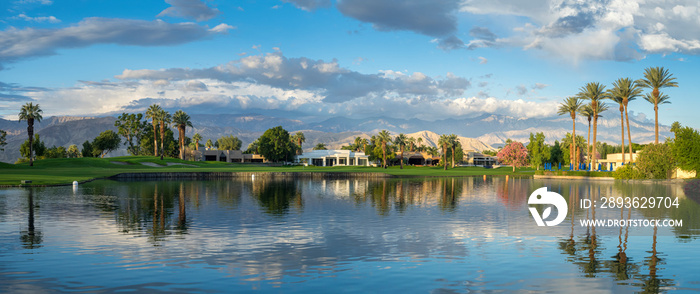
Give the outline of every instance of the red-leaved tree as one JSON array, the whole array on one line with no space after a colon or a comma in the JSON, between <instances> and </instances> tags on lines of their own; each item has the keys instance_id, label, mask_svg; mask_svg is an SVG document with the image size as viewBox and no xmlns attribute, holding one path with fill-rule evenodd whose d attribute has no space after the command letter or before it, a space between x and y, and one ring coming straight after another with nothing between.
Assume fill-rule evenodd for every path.
<instances>
[{"instance_id":1,"label":"red-leaved tree","mask_svg":"<svg viewBox=\"0 0 700 294\"><path fill-rule=\"evenodd\" d=\"M527 159L528 155L527 150L522 143L516 142L512 142L505 146L497 153L498 160L502 163L514 166L513 167L513 172L515 172L515 168L521 166L527 165Z\"/></svg>"}]
</instances>

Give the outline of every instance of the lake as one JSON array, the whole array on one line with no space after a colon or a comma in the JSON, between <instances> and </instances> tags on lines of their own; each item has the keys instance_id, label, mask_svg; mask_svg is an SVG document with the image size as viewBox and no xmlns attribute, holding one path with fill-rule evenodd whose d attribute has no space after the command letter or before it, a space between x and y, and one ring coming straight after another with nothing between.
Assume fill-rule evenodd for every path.
<instances>
[{"instance_id":1,"label":"lake","mask_svg":"<svg viewBox=\"0 0 700 294\"><path fill-rule=\"evenodd\" d=\"M0 293L100 292L136 291L153 293L282 292L287 293L332 292L455 293L478 292L544 292L650 293L700 290L700 206L694 198L685 196L681 184L572 181L467 177L463 178L405 179L349 179L328 180L251 178L209 181L95 181L75 187L21 188L0 189ZM528 197L541 186L566 198L567 217L557 226L538 227L529 210ZM629 199L652 195L677 200L677 205L652 208L582 208L583 199L601 202L602 198ZM682 227L583 227L579 221L605 218L631 220L682 219ZM546 207L535 206L547 220Z\"/></svg>"}]
</instances>

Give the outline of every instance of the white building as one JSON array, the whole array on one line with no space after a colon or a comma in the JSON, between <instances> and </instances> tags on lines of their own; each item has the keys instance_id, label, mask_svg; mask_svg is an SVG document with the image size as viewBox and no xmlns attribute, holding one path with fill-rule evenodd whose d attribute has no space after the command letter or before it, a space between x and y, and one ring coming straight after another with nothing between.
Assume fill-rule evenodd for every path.
<instances>
[{"instance_id":1,"label":"white building","mask_svg":"<svg viewBox=\"0 0 700 294\"><path fill-rule=\"evenodd\" d=\"M369 166L369 157L362 152L356 152L349 150L314 150L310 152L305 152L301 155L297 156L297 162L305 162L312 165L319 166Z\"/></svg>"}]
</instances>

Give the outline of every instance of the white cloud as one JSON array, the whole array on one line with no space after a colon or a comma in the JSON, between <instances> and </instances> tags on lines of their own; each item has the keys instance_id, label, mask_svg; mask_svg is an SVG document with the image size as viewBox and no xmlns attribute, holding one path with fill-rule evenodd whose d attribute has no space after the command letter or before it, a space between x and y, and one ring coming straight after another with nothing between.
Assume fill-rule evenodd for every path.
<instances>
[{"instance_id":1,"label":"white cloud","mask_svg":"<svg viewBox=\"0 0 700 294\"><path fill-rule=\"evenodd\" d=\"M303 10L308 11L314 11L320 8L326 8L331 6L331 4L330 0L281 0L284 2L291 3L296 7Z\"/></svg>"},{"instance_id":2,"label":"white cloud","mask_svg":"<svg viewBox=\"0 0 700 294\"><path fill-rule=\"evenodd\" d=\"M208 7L205 3L199 0L166 0L164 1L172 6L167 8L158 14L157 17L170 16L177 17L199 21L204 21L209 20L217 16L221 12L217 9Z\"/></svg>"},{"instance_id":3,"label":"white cloud","mask_svg":"<svg viewBox=\"0 0 700 294\"><path fill-rule=\"evenodd\" d=\"M55 17L53 16L43 17L45 16L39 17L31 17L24 14L20 14L17 16L13 18L17 19L21 19L26 21L35 22L43 22L56 23L60 23L61 21Z\"/></svg>"},{"instance_id":4,"label":"white cloud","mask_svg":"<svg viewBox=\"0 0 700 294\"><path fill-rule=\"evenodd\" d=\"M484 57L480 57L482 56L478 57L479 63L480 64L486 64L488 63L488 59Z\"/></svg>"},{"instance_id":5,"label":"white cloud","mask_svg":"<svg viewBox=\"0 0 700 294\"><path fill-rule=\"evenodd\" d=\"M49 29L39 29L31 28L19 29L12 27L0 32L0 70L3 64L25 58L55 54L56 49L85 47L96 44L111 44L149 46L158 46L180 44L206 38L216 34L221 34L232 28L225 24L220 24L212 29L192 23L167 23L161 20L149 21L126 19L94 18L87 18L76 24L65 28Z\"/></svg>"}]
</instances>

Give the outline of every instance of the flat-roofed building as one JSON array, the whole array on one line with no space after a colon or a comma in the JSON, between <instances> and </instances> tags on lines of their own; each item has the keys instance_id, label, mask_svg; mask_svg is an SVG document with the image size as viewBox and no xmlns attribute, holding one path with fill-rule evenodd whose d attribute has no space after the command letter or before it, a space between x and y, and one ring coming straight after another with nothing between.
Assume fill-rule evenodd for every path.
<instances>
[{"instance_id":1,"label":"flat-roofed building","mask_svg":"<svg viewBox=\"0 0 700 294\"><path fill-rule=\"evenodd\" d=\"M612 170L615 170L623 165L622 157L622 153L612 153L606 155L606 159L598 159L598 163L605 167L606 169L610 169L612 163ZM636 161L638 156L637 152L632 153L632 160L630 160L629 153L625 153L625 160L624 164L628 164L631 161ZM596 168L598 167L593 167Z\"/></svg>"},{"instance_id":2,"label":"flat-roofed building","mask_svg":"<svg viewBox=\"0 0 700 294\"><path fill-rule=\"evenodd\" d=\"M314 150L310 152L305 152L301 155L297 155L297 162L303 162L317 166L369 166L369 157L362 152L356 152L349 150Z\"/></svg>"},{"instance_id":3,"label":"flat-roofed building","mask_svg":"<svg viewBox=\"0 0 700 294\"><path fill-rule=\"evenodd\" d=\"M205 151L198 151L201 152L201 159L204 161L217 161L233 163L263 163L268 161L261 155L257 154L243 154L241 150L203 150Z\"/></svg>"},{"instance_id":4,"label":"flat-roofed building","mask_svg":"<svg viewBox=\"0 0 700 294\"><path fill-rule=\"evenodd\" d=\"M493 156L485 155L481 153L474 151L468 151L466 157L466 161L468 165L481 166L490 166L497 165L498 161L497 157Z\"/></svg>"},{"instance_id":5,"label":"flat-roofed building","mask_svg":"<svg viewBox=\"0 0 700 294\"><path fill-rule=\"evenodd\" d=\"M409 165L421 166L426 165L436 165L439 161L441 157L435 157L425 152L404 152L403 157ZM400 152L396 152L397 159L399 155L400 157Z\"/></svg>"}]
</instances>

